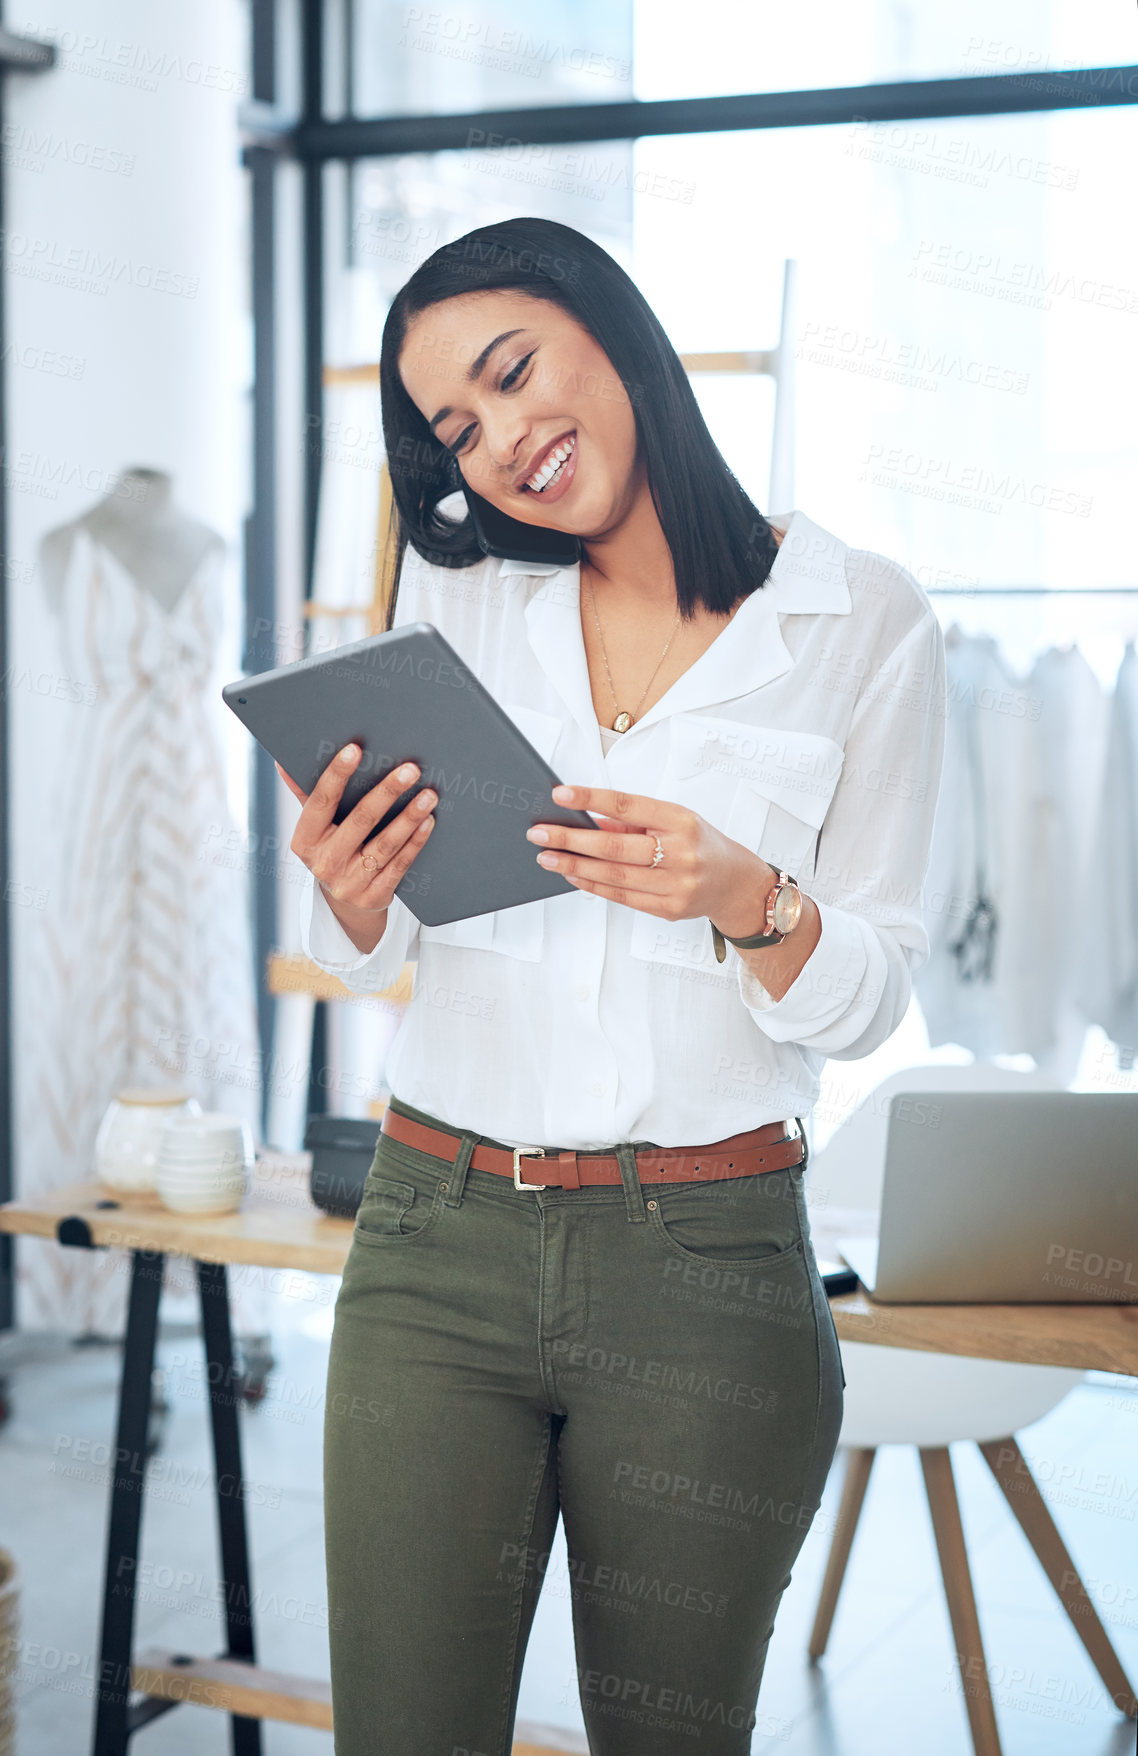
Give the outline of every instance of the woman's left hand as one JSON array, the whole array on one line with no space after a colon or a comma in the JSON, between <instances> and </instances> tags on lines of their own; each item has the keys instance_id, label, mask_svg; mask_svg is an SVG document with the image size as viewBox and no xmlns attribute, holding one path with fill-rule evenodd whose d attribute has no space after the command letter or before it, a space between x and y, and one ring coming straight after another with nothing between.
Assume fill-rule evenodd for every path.
<instances>
[{"instance_id":1,"label":"woman's left hand","mask_svg":"<svg viewBox=\"0 0 1138 1756\"><path fill-rule=\"evenodd\" d=\"M531 827L526 836L551 850L538 856L539 863L583 890L670 921L707 916L726 934L743 938L763 931L766 899L778 875L766 861L717 830L697 813L679 804L616 790L560 785L553 789L553 799L560 804L586 810L599 819L595 831L548 823ZM663 860L654 868L655 835L663 847Z\"/></svg>"}]
</instances>

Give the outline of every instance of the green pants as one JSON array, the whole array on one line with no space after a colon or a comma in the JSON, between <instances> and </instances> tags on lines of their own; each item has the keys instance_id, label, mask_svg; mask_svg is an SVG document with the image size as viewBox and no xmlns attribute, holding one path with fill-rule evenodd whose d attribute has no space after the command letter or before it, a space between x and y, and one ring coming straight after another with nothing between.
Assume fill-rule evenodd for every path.
<instances>
[{"instance_id":1,"label":"green pants","mask_svg":"<svg viewBox=\"0 0 1138 1756\"><path fill-rule=\"evenodd\" d=\"M661 1756L694 1749L729 1756L749 1752L762 1673L776 1611L822 1493L841 1423L843 1381L836 1335L810 1243L800 1168L641 1191L631 1145L618 1147L623 1185L529 1192L468 1164L480 1136L465 1132L455 1164L381 1136L365 1188L334 1313L324 1427L324 1496L336 1756L509 1756L522 1662L559 1515L564 1519L569 1577L546 1585L571 1595L577 1684L593 1756ZM392 1098L392 1110L438 1127L437 1119Z\"/></svg>"}]
</instances>

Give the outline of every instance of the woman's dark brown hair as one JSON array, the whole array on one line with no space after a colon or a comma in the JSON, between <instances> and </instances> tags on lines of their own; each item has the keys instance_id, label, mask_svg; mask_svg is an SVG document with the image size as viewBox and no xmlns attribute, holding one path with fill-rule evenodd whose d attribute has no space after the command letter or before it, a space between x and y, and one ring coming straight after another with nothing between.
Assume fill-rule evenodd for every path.
<instances>
[{"instance_id":1,"label":"woman's dark brown hair","mask_svg":"<svg viewBox=\"0 0 1138 1756\"><path fill-rule=\"evenodd\" d=\"M484 559L469 518L453 519L439 512L439 503L462 486L456 458L433 434L403 385L397 365L412 318L441 301L465 293L506 288L548 300L573 316L600 345L630 400L655 508L673 559L678 605L686 619L700 605L723 614L766 580L778 548L772 529L736 479L711 437L678 354L635 283L605 250L573 228L541 218L518 218L474 230L437 250L415 270L393 301L384 326L380 365L382 423L394 503L397 573L386 625L392 626L399 573L408 541L428 561L450 568L468 567Z\"/></svg>"}]
</instances>

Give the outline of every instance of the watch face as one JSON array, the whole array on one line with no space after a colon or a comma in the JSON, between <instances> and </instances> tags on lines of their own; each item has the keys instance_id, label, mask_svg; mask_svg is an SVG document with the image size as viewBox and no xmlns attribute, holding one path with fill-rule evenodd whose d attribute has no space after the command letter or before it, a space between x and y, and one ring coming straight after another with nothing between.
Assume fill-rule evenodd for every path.
<instances>
[{"instance_id":1,"label":"watch face","mask_svg":"<svg viewBox=\"0 0 1138 1756\"><path fill-rule=\"evenodd\" d=\"M794 885L782 885L776 893L773 910L773 925L776 931L786 936L798 925L802 911L802 900L800 891Z\"/></svg>"}]
</instances>

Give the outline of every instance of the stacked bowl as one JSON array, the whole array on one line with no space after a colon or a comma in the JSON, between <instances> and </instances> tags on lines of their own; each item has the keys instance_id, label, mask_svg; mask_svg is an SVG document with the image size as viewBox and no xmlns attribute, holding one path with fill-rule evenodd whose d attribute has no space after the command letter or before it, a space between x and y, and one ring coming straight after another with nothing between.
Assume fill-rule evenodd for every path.
<instances>
[{"instance_id":1,"label":"stacked bowl","mask_svg":"<svg viewBox=\"0 0 1138 1756\"><path fill-rule=\"evenodd\" d=\"M222 1112L204 1112L198 1115L178 1115L169 1117L163 1126L158 1152L157 1192L164 1205L175 1211L198 1214L221 1213L238 1208L246 1192L254 1159L252 1136L248 1122Z\"/></svg>"}]
</instances>

